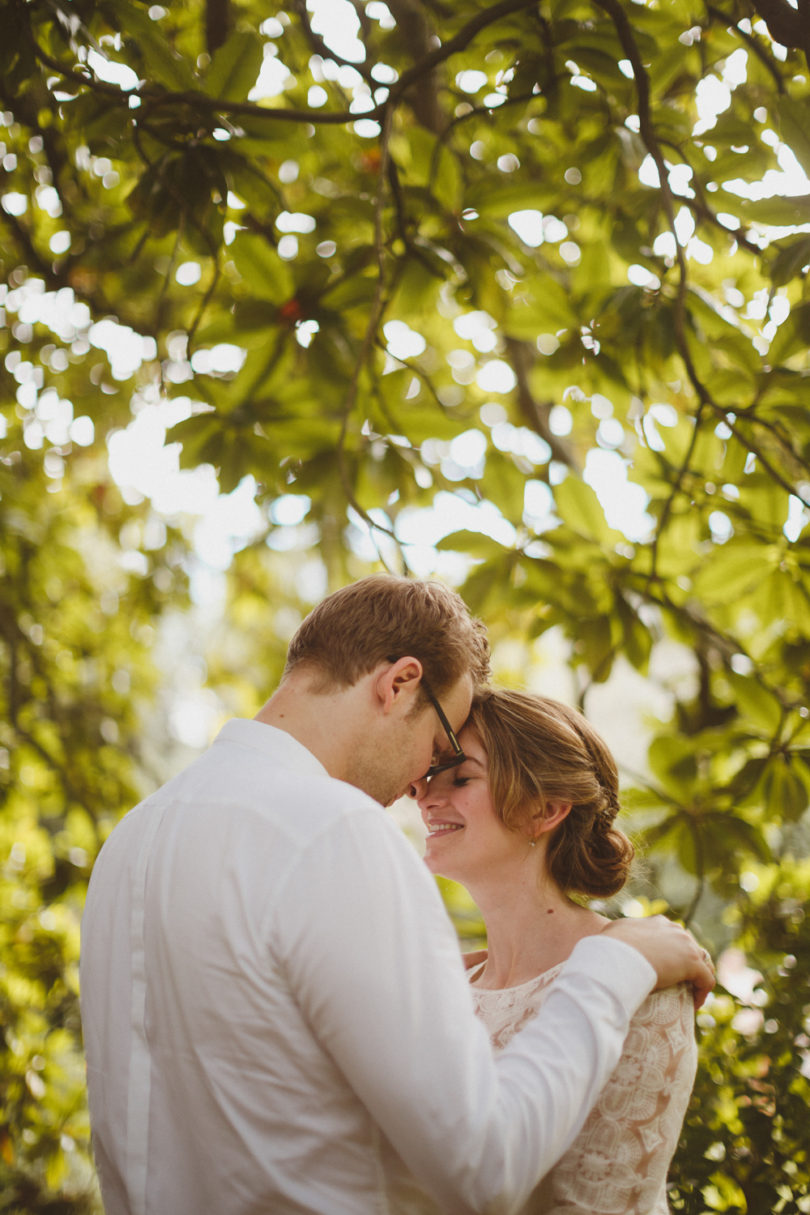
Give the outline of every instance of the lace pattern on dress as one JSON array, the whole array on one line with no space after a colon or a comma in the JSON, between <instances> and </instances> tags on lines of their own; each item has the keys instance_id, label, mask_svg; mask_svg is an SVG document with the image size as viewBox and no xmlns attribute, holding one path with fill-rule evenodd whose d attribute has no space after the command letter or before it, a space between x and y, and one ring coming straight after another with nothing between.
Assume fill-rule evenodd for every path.
<instances>
[{"instance_id":1,"label":"lace pattern on dress","mask_svg":"<svg viewBox=\"0 0 810 1215\"><path fill-rule=\"evenodd\" d=\"M563 1157L533 1193L525 1209L526 1215L663 1215L670 1211L666 1199L666 1174L677 1143L694 1080L697 1060L692 992L686 985L652 993L633 1017L622 1056L579 1135ZM501 1050L540 1008L561 968L557 966L518 987L496 991L472 988L477 1011L487 1027L494 1049Z\"/></svg>"}]
</instances>

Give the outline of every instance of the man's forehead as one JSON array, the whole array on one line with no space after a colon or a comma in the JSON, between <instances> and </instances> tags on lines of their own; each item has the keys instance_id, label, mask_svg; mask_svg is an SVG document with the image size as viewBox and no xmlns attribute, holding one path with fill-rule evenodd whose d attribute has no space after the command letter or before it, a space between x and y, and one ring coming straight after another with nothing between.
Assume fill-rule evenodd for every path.
<instances>
[{"instance_id":1,"label":"man's forehead","mask_svg":"<svg viewBox=\"0 0 810 1215\"><path fill-rule=\"evenodd\" d=\"M445 710L456 733L460 730L469 715L472 702L473 690L473 680L470 672L465 672L455 684L451 686L446 695L446 701Z\"/></svg>"}]
</instances>

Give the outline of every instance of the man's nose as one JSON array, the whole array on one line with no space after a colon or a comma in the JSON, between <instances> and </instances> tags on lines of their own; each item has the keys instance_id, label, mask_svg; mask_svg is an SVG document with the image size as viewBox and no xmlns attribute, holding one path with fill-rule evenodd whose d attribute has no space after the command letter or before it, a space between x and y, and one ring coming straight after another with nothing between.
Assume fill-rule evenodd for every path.
<instances>
[{"instance_id":1,"label":"man's nose","mask_svg":"<svg viewBox=\"0 0 810 1215\"><path fill-rule=\"evenodd\" d=\"M430 783L426 777L422 777L410 784L409 791L409 796L419 801L426 798L430 787Z\"/></svg>"}]
</instances>

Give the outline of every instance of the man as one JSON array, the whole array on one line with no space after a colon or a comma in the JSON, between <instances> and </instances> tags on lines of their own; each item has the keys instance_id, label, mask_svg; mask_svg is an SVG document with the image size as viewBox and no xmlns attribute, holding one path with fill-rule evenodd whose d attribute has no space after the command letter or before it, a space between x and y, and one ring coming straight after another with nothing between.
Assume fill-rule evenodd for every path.
<instances>
[{"instance_id":1,"label":"man","mask_svg":"<svg viewBox=\"0 0 810 1215\"><path fill-rule=\"evenodd\" d=\"M362 580L330 596L305 620L292 641L283 682L253 721L230 721L204 755L123 819L101 851L91 880L83 924L82 1007L96 1157L107 1215L274 1215L420 1211L428 1193L448 1212L513 1211L569 1144L619 1056L629 1018L652 987L688 978L706 992L712 981L692 937L669 923L628 922L579 944L541 1014L495 1062L474 1012L457 943L433 883L412 849L382 810L425 773L458 760L457 734L468 713L472 691L489 673L486 637L456 594L439 585L382 575Z\"/></svg>"}]
</instances>

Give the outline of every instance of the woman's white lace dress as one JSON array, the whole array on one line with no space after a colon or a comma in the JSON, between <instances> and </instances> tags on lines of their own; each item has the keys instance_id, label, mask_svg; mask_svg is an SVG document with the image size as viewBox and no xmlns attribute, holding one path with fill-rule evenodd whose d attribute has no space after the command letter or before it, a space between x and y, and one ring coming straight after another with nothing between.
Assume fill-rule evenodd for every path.
<instances>
[{"instance_id":1,"label":"woman's white lace dress","mask_svg":"<svg viewBox=\"0 0 810 1215\"><path fill-rule=\"evenodd\" d=\"M634 1016L621 1058L575 1142L533 1193L524 1211L529 1215L663 1215L669 1211L666 1195L666 1174L675 1150L694 1081L697 1059L692 991L684 985L652 993ZM499 990L472 988L478 1013L487 1027L495 1050L501 1049L540 1008L561 967L557 966L517 987Z\"/></svg>"}]
</instances>

